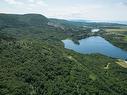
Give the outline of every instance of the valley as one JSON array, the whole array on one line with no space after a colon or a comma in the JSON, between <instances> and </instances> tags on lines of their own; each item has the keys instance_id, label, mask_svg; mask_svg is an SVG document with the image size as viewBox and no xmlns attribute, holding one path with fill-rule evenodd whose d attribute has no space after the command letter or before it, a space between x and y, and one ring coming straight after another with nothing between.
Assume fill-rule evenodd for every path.
<instances>
[{"instance_id":1,"label":"valley","mask_svg":"<svg viewBox=\"0 0 127 95\"><path fill-rule=\"evenodd\" d=\"M109 42L111 46L117 48L117 50L113 52L110 46L110 53L114 52L117 53L119 49L127 52L127 25L114 23L98 23L90 22L92 23L82 22L76 22L58 19L51 19L39 14L26 14L22 15L6 14L0 14L0 95L127 95L127 70L125 62L126 58L126 55L124 56L125 58L121 58L121 54L119 58L104 55L98 52L97 53L85 54L79 53L72 50L66 49L62 40L69 39L77 45L79 45L82 39L88 39L91 37L96 37L104 41L104 45L105 44L105 40ZM91 32L92 29L99 29L99 31ZM93 42L92 45L98 40L93 38ZM104 49L105 46L101 48L96 47L100 50ZM85 45L87 46L90 44L89 42ZM69 43L69 45L74 46Z\"/></svg>"}]
</instances>

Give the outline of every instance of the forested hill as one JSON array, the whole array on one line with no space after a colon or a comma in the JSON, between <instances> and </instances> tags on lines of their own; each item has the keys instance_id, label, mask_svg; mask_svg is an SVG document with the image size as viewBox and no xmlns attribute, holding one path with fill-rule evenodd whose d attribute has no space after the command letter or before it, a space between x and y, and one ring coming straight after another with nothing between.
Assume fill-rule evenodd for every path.
<instances>
[{"instance_id":1,"label":"forested hill","mask_svg":"<svg viewBox=\"0 0 127 95\"><path fill-rule=\"evenodd\" d=\"M65 23L59 21L59 20L55 21L48 19L42 15L36 14L17 15L5 14L0 14L0 72L0 95L127 95L127 69L122 67L116 63L117 60L102 55L96 54L85 55L77 53L73 51L65 49L61 41L62 39L71 38L71 39L81 37L87 37L88 32L89 28L82 29L79 24L78 28L73 26L77 25L68 23L68 21L64 21ZM66 22L66 26L64 25Z\"/></svg>"},{"instance_id":2,"label":"forested hill","mask_svg":"<svg viewBox=\"0 0 127 95\"><path fill-rule=\"evenodd\" d=\"M21 27L36 26L43 26L47 25L48 21L48 20L45 16L38 14L26 14L22 15L12 14L0 14L0 27Z\"/></svg>"}]
</instances>

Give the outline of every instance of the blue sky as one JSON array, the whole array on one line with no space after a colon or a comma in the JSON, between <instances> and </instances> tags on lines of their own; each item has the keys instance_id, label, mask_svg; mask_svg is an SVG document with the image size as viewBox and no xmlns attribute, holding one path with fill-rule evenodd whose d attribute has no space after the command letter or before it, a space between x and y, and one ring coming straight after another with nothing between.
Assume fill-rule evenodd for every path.
<instances>
[{"instance_id":1,"label":"blue sky","mask_svg":"<svg viewBox=\"0 0 127 95\"><path fill-rule=\"evenodd\" d=\"M114 20L121 21L127 21L127 0L0 0L0 13L7 13L20 14L31 13L35 13L42 14L48 17L56 18L67 19L77 19L94 20L111 21L111 20L116 21Z\"/></svg>"}]
</instances>

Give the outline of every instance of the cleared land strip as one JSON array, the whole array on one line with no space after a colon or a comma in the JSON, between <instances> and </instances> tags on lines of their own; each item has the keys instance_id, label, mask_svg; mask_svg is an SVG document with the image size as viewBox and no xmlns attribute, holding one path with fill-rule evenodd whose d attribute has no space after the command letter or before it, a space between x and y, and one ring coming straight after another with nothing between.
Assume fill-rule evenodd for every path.
<instances>
[{"instance_id":1,"label":"cleared land strip","mask_svg":"<svg viewBox=\"0 0 127 95\"><path fill-rule=\"evenodd\" d=\"M127 61L124 61L119 59L116 63L123 67L123 68L127 68Z\"/></svg>"}]
</instances>

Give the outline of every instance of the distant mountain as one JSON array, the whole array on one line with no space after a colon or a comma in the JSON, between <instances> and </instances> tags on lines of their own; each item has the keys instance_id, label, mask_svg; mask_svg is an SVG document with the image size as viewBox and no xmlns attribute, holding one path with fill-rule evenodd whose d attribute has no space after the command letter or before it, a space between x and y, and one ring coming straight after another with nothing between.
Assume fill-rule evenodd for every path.
<instances>
[{"instance_id":1,"label":"distant mountain","mask_svg":"<svg viewBox=\"0 0 127 95\"><path fill-rule=\"evenodd\" d=\"M127 21L108 21L96 20L89 20L77 19L72 19L68 21L78 22L82 22L86 23L84 22L91 23L106 23L119 24L126 24L127 26Z\"/></svg>"},{"instance_id":2,"label":"distant mountain","mask_svg":"<svg viewBox=\"0 0 127 95\"><path fill-rule=\"evenodd\" d=\"M87 20L79 19L72 19L68 21L79 22L91 22L91 20Z\"/></svg>"},{"instance_id":3,"label":"distant mountain","mask_svg":"<svg viewBox=\"0 0 127 95\"><path fill-rule=\"evenodd\" d=\"M116 23L122 24L126 24L127 26L127 21L113 21Z\"/></svg>"}]
</instances>

